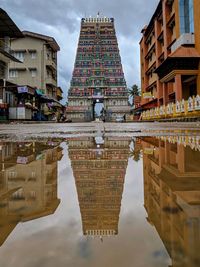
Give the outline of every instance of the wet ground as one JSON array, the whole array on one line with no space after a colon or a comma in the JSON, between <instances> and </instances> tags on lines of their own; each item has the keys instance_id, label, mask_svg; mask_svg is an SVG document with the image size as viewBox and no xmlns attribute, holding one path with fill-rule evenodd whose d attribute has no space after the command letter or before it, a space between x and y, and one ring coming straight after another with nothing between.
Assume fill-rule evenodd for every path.
<instances>
[{"instance_id":1,"label":"wet ground","mask_svg":"<svg viewBox=\"0 0 200 267\"><path fill-rule=\"evenodd\" d=\"M0 267L35 267L40 266L47 267L103 267L147 267L166 267L170 266L185 267L200 267L200 261L200 139L199 125L195 123L189 124L115 124L90 123L86 124L43 124L39 125L29 124L0 125Z\"/></svg>"}]
</instances>

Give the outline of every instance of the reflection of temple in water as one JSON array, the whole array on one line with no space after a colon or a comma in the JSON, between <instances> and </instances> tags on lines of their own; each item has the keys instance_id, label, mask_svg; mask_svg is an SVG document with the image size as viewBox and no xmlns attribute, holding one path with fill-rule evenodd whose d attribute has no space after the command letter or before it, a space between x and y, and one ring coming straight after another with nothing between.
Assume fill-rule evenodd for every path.
<instances>
[{"instance_id":1,"label":"reflection of temple in water","mask_svg":"<svg viewBox=\"0 0 200 267\"><path fill-rule=\"evenodd\" d=\"M172 260L172 266L177 267L195 267L200 266L200 256L199 252L200 244L200 152L193 150L188 146L182 144L172 143L154 138L143 138L142 144L143 148L144 178L144 202L145 208L148 214L148 222L154 225L164 244Z\"/></svg>"},{"instance_id":2,"label":"reflection of temple in water","mask_svg":"<svg viewBox=\"0 0 200 267\"><path fill-rule=\"evenodd\" d=\"M112 236L118 234L118 225L124 181L128 161L130 140L122 138L105 138L103 143L99 144L95 144L95 139L91 137L76 139L69 139L69 154L75 179L79 202L82 219L83 234L89 236Z\"/></svg>"},{"instance_id":3,"label":"reflection of temple in water","mask_svg":"<svg viewBox=\"0 0 200 267\"><path fill-rule=\"evenodd\" d=\"M55 143L50 142L48 143L37 143L33 142L25 143L16 143L4 143L0 144L0 245L2 245L8 236L19 222L23 222L36 219L48 215L53 214L61 201L57 198L57 161L61 159L62 155L62 149Z\"/></svg>"}]
</instances>

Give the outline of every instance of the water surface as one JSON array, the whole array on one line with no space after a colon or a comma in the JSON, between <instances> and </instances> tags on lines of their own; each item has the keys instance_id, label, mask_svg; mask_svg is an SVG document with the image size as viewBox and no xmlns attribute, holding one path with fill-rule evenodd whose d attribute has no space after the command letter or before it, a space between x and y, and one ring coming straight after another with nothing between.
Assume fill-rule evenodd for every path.
<instances>
[{"instance_id":1,"label":"water surface","mask_svg":"<svg viewBox=\"0 0 200 267\"><path fill-rule=\"evenodd\" d=\"M7 267L63 266L112 267L137 267L200 266L200 258L199 254L200 240L200 149L199 138L193 132L192 136L139 137L135 138L125 137L97 136L96 138L89 136L68 138L67 140L50 140L43 142L1 142L0 148L0 266Z\"/></svg>"}]
</instances>

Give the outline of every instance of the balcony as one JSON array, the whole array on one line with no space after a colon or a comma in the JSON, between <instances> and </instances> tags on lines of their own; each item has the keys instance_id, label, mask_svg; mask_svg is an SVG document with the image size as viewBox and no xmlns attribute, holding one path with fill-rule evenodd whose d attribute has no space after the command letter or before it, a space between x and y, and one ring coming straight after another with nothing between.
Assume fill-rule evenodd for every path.
<instances>
[{"instance_id":1,"label":"balcony","mask_svg":"<svg viewBox=\"0 0 200 267\"><path fill-rule=\"evenodd\" d=\"M195 43L195 41L194 34L190 33L185 33L184 35L183 33L171 47L171 51L173 52L178 48L183 45L194 45Z\"/></svg>"},{"instance_id":2,"label":"balcony","mask_svg":"<svg viewBox=\"0 0 200 267\"><path fill-rule=\"evenodd\" d=\"M0 53L4 55L6 57L12 60L13 61L20 63L22 62L20 61L16 58L13 55L14 51L12 50L11 49L8 43L9 43L6 39L2 38L0 38Z\"/></svg>"},{"instance_id":3,"label":"balcony","mask_svg":"<svg viewBox=\"0 0 200 267\"><path fill-rule=\"evenodd\" d=\"M62 100L63 99L62 94L63 92L61 88L59 87L57 87L56 92L56 96L58 100Z\"/></svg>"},{"instance_id":4,"label":"balcony","mask_svg":"<svg viewBox=\"0 0 200 267\"><path fill-rule=\"evenodd\" d=\"M54 60L50 59L46 59L46 66L50 68L52 70L56 70L57 68L56 62Z\"/></svg>"},{"instance_id":5,"label":"balcony","mask_svg":"<svg viewBox=\"0 0 200 267\"><path fill-rule=\"evenodd\" d=\"M56 86L57 86L56 78L55 80L54 78L50 76L46 78L46 84L53 86L51 85Z\"/></svg>"}]
</instances>

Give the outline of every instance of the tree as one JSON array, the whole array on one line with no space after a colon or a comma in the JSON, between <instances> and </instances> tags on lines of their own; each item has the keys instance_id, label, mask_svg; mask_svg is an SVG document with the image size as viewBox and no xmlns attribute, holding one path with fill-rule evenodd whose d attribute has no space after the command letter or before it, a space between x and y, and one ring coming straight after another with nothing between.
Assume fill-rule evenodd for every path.
<instances>
[{"instance_id":1,"label":"tree","mask_svg":"<svg viewBox=\"0 0 200 267\"><path fill-rule=\"evenodd\" d=\"M141 156L141 151L139 150L131 149L129 156L131 159L132 157L134 161L137 162L140 160Z\"/></svg>"},{"instance_id":2,"label":"tree","mask_svg":"<svg viewBox=\"0 0 200 267\"><path fill-rule=\"evenodd\" d=\"M130 158L134 158L132 159L137 162L141 159L141 146L136 143L136 140L133 140L133 147L135 148L131 148L129 155Z\"/></svg>"},{"instance_id":3,"label":"tree","mask_svg":"<svg viewBox=\"0 0 200 267\"><path fill-rule=\"evenodd\" d=\"M132 89L129 89L129 94L132 98L133 96L133 100L135 96L140 96L141 94L139 87L135 84L130 88Z\"/></svg>"}]
</instances>

